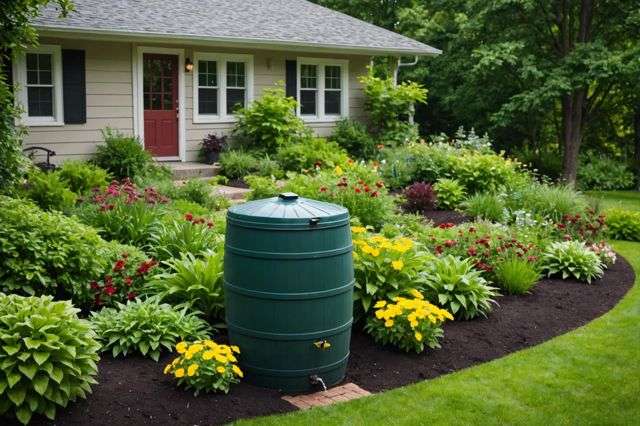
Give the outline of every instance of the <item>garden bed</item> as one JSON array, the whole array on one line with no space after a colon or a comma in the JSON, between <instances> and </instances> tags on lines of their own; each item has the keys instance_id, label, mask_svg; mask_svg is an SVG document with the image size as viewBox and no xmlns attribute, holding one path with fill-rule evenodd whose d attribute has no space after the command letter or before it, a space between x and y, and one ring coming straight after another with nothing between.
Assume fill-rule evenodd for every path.
<instances>
[{"instance_id":1,"label":"garden bed","mask_svg":"<svg viewBox=\"0 0 640 426\"><path fill-rule=\"evenodd\" d=\"M540 282L529 295L501 297L493 312L485 319L447 322L444 326L445 334L441 350L428 350L421 355L409 354L376 345L371 338L358 330L353 333L349 367L346 380L372 392L378 392L432 378L497 358L518 350L535 345L583 325L611 309L626 293L634 282L634 273L627 261L621 258L607 270L603 278L590 285L571 280L547 279ZM243 383L232 388L230 395L202 395L196 398L191 393L175 388L173 379L162 374L162 369L171 356L166 355L159 363L138 356L115 360L106 355L99 363L99 383L87 400L80 401L59 412L55 424L59 425L168 424L221 424L241 418L292 411L296 408L280 398L280 392L255 387ZM45 424L42 418L34 418L34 424Z\"/></svg>"},{"instance_id":2,"label":"garden bed","mask_svg":"<svg viewBox=\"0 0 640 426\"><path fill-rule=\"evenodd\" d=\"M455 225L471 221L471 218L463 213L457 211L451 210L431 210L423 212L423 215L428 219L432 221L436 226L445 223L452 223Z\"/></svg>"}]
</instances>

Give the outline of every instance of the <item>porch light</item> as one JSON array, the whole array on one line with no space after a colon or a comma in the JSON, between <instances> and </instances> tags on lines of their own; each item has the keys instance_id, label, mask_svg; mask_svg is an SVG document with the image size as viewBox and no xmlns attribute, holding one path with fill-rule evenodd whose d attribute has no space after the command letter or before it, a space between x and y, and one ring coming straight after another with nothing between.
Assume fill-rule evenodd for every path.
<instances>
[{"instance_id":1,"label":"porch light","mask_svg":"<svg viewBox=\"0 0 640 426\"><path fill-rule=\"evenodd\" d=\"M187 73L188 73L192 72L194 65L190 58L186 58L185 63L185 69Z\"/></svg>"}]
</instances>

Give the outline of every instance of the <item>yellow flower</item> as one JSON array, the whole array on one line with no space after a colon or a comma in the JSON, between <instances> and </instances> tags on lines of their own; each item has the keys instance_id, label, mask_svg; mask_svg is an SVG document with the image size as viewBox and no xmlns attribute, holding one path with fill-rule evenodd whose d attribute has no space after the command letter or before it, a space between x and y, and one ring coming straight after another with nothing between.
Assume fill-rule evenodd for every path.
<instances>
[{"instance_id":1,"label":"yellow flower","mask_svg":"<svg viewBox=\"0 0 640 426\"><path fill-rule=\"evenodd\" d=\"M238 376L242 378L243 377L243 373L240 368L236 365L234 364L232 367L233 372Z\"/></svg>"},{"instance_id":2,"label":"yellow flower","mask_svg":"<svg viewBox=\"0 0 640 426\"><path fill-rule=\"evenodd\" d=\"M188 350L188 351L193 353L194 354L200 352L204 347L203 345L198 343L199 344L194 344L189 347Z\"/></svg>"},{"instance_id":3,"label":"yellow flower","mask_svg":"<svg viewBox=\"0 0 640 426\"><path fill-rule=\"evenodd\" d=\"M214 356L217 362L224 363L225 365L228 361L226 356L218 354L215 354Z\"/></svg>"},{"instance_id":4,"label":"yellow flower","mask_svg":"<svg viewBox=\"0 0 640 426\"><path fill-rule=\"evenodd\" d=\"M177 358L176 358L172 361L171 365L174 366L175 366L179 363L180 359L179 357Z\"/></svg>"},{"instance_id":5,"label":"yellow flower","mask_svg":"<svg viewBox=\"0 0 640 426\"><path fill-rule=\"evenodd\" d=\"M220 366L219 365L216 369L217 372L221 374L224 374L226 370L224 367Z\"/></svg>"},{"instance_id":6,"label":"yellow flower","mask_svg":"<svg viewBox=\"0 0 640 426\"><path fill-rule=\"evenodd\" d=\"M381 319L385 316L386 312L384 309L378 309L380 310L376 310L375 315L377 319Z\"/></svg>"},{"instance_id":7,"label":"yellow flower","mask_svg":"<svg viewBox=\"0 0 640 426\"><path fill-rule=\"evenodd\" d=\"M392 319L388 319L384 324L386 328L387 327L388 328L393 326L394 322Z\"/></svg>"},{"instance_id":8,"label":"yellow flower","mask_svg":"<svg viewBox=\"0 0 640 426\"><path fill-rule=\"evenodd\" d=\"M371 254L374 249L369 245L365 243L364 243L361 248L362 252L366 253L367 254Z\"/></svg>"},{"instance_id":9,"label":"yellow flower","mask_svg":"<svg viewBox=\"0 0 640 426\"><path fill-rule=\"evenodd\" d=\"M357 226L352 226L351 229L352 233L357 234L363 233L366 232L366 228L365 227Z\"/></svg>"},{"instance_id":10,"label":"yellow flower","mask_svg":"<svg viewBox=\"0 0 640 426\"><path fill-rule=\"evenodd\" d=\"M421 333L416 331L414 334L415 339L419 342L422 341L423 337Z\"/></svg>"},{"instance_id":11,"label":"yellow flower","mask_svg":"<svg viewBox=\"0 0 640 426\"><path fill-rule=\"evenodd\" d=\"M187 352L184 354L184 358L188 360L192 359L194 354L191 352Z\"/></svg>"},{"instance_id":12,"label":"yellow flower","mask_svg":"<svg viewBox=\"0 0 640 426\"><path fill-rule=\"evenodd\" d=\"M418 322L415 320L411 321L410 320L410 324L411 328L414 328L418 326Z\"/></svg>"},{"instance_id":13,"label":"yellow flower","mask_svg":"<svg viewBox=\"0 0 640 426\"><path fill-rule=\"evenodd\" d=\"M215 356L215 352L212 350L208 350L203 353L202 358L204 360L210 360Z\"/></svg>"},{"instance_id":14,"label":"yellow flower","mask_svg":"<svg viewBox=\"0 0 640 426\"><path fill-rule=\"evenodd\" d=\"M176 351L181 354L185 352L187 348L187 343L183 341L181 342L179 342L176 346Z\"/></svg>"},{"instance_id":15,"label":"yellow flower","mask_svg":"<svg viewBox=\"0 0 640 426\"><path fill-rule=\"evenodd\" d=\"M374 257L378 257L380 254L380 250L376 248L375 248L371 250L370 254Z\"/></svg>"},{"instance_id":16,"label":"yellow flower","mask_svg":"<svg viewBox=\"0 0 640 426\"><path fill-rule=\"evenodd\" d=\"M165 368L164 367L164 372L162 373L167 374L168 374L172 367L173 367L172 364L167 364Z\"/></svg>"},{"instance_id":17,"label":"yellow flower","mask_svg":"<svg viewBox=\"0 0 640 426\"><path fill-rule=\"evenodd\" d=\"M381 308L385 306L386 305L386 301L382 300L379 301L375 303L374 308Z\"/></svg>"},{"instance_id":18,"label":"yellow flower","mask_svg":"<svg viewBox=\"0 0 640 426\"><path fill-rule=\"evenodd\" d=\"M240 354L240 350L238 346L234 345L231 346L232 351L238 354Z\"/></svg>"},{"instance_id":19,"label":"yellow flower","mask_svg":"<svg viewBox=\"0 0 640 426\"><path fill-rule=\"evenodd\" d=\"M188 367L188 371L187 373L189 377L191 377L195 375L199 367L199 365L197 364L193 364Z\"/></svg>"},{"instance_id":20,"label":"yellow flower","mask_svg":"<svg viewBox=\"0 0 640 426\"><path fill-rule=\"evenodd\" d=\"M182 368L180 368L175 371L175 376L176 378L180 378L184 377L185 373L185 370Z\"/></svg>"},{"instance_id":21,"label":"yellow flower","mask_svg":"<svg viewBox=\"0 0 640 426\"><path fill-rule=\"evenodd\" d=\"M424 298L422 294L418 290L414 289L411 289L409 293L413 296L418 299L422 299Z\"/></svg>"},{"instance_id":22,"label":"yellow flower","mask_svg":"<svg viewBox=\"0 0 640 426\"><path fill-rule=\"evenodd\" d=\"M235 362L237 362L237 360L234 355L233 355L229 353L228 355L227 353L227 357L228 361Z\"/></svg>"},{"instance_id":23,"label":"yellow flower","mask_svg":"<svg viewBox=\"0 0 640 426\"><path fill-rule=\"evenodd\" d=\"M404 264L402 260L398 260L396 261L392 261L392 266L395 270L400 271L404 266Z\"/></svg>"},{"instance_id":24,"label":"yellow flower","mask_svg":"<svg viewBox=\"0 0 640 426\"><path fill-rule=\"evenodd\" d=\"M343 169L342 169L339 165L335 167L334 172L336 176L342 176L344 173Z\"/></svg>"}]
</instances>

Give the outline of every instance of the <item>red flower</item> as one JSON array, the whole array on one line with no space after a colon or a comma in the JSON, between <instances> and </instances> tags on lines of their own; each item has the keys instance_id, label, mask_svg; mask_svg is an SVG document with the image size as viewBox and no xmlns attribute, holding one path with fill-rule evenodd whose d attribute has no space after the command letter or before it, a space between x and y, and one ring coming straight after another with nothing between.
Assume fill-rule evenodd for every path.
<instances>
[{"instance_id":1,"label":"red flower","mask_svg":"<svg viewBox=\"0 0 640 426\"><path fill-rule=\"evenodd\" d=\"M90 284L90 288L94 290L100 289L99 288L99 286L97 282L96 281L92 281Z\"/></svg>"},{"instance_id":2,"label":"red flower","mask_svg":"<svg viewBox=\"0 0 640 426\"><path fill-rule=\"evenodd\" d=\"M469 233L474 233L476 232L476 228L474 227L470 227L468 230Z\"/></svg>"},{"instance_id":3,"label":"red flower","mask_svg":"<svg viewBox=\"0 0 640 426\"><path fill-rule=\"evenodd\" d=\"M447 240L443 243L448 247L452 247L457 244L456 243L454 240L449 240L451 239Z\"/></svg>"},{"instance_id":4,"label":"red flower","mask_svg":"<svg viewBox=\"0 0 640 426\"><path fill-rule=\"evenodd\" d=\"M122 271L126 265L126 261L123 259L119 259L115 264L113 268L113 271L116 272Z\"/></svg>"},{"instance_id":5,"label":"red flower","mask_svg":"<svg viewBox=\"0 0 640 426\"><path fill-rule=\"evenodd\" d=\"M360 188L356 187L355 190L356 193L360 193L362 192Z\"/></svg>"},{"instance_id":6,"label":"red flower","mask_svg":"<svg viewBox=\"0 0 640 426\"><path fill-rule=\"evenodd\" d=\"M367 193L371 191L370 190L369 186L365 185L364 187L364 191Z\"/></svg>"},{"instance_id":7,"label":"red flower","mask_svg":"<svg viewBox=\"0 0 640 426\"><path fill-rule=\"evenodd\" d=\"M472 257L477 255L477 250L475 246L472 246L468 248L467 253L469 256L473 256Z\"/></svg>"},{"instance_id":8,"label":"red flower","mask_svg":"<svg viewBox=\"0 0 640 426\"><path fill-rule=\"evenodd\" d=\"M373 191L375 192L372 192L370 196L373 198L377 197L379 195L377 191Z\"/></svg>"},{"instance_id":9,"label":"red flower","mask_svg":"<svg viewBox=\"0 0 640 426\"><path fill-rule=\"evenodd\" d=\"M193 215L192 213L186 213L184 217L185 219L186 220L190 222L193 221L194 216Z\"/></svg>"},{"instance_id":10,"label":"red flower","mask_svg":"<svg viewBox=\"0 0 640 426\"><path fill-rule=\"evenodd\" d=\"M133 278L131 276L127 276L126 278L125 276L124 282L127 286L131 286L133 282Z\"/></svg>"},{"instance_id":11,"label":"red flower","mask_svg":"<svg viewBox=\"0 0 640 426\"><path fill-rule=\"evenodd\" d=\"M320 192L326 192L327 190L327 188L323 186L320 188Z\"/></svg>"},{"instance_id":12,"label":"red flower","mask_svg":"<svg viewBox=\"0 0 640 426\"><path fill-rule=\"evenodd\" d=\"M378 181L377 183L376 181L376 187L379 188L380 188L384 187L384 183L382 181Z\"/></svg>"},{"instance_id":13,"label":"red flower","mask_svg":"<svg viewBox=\"0 0 640 426\"><path fill-rule=\"evenodd\" d=\"M154 260L153 259L142 262L136 271L138 275L144 275L158 263Z\"/></svg>"},{"instance_id":14,"label":"red flower","mask_svg":"<svg viewBox=\"0 0 640 426\"><path fill-rule=\"evenodd\" d=\"M130 300L130 301L135 299L136 297L136 293L134 292L130 292L128 293L127 294L127 299Z\"/></svg>"},{"instance_id":15,"label":"red flower","mask_svg":"<svg viewBox=\"0 0 640 426\"><path fill-rule=\"evenodd\" d=\"M442 254L443 250L443 247L440 245L436 245L434 249L437 255L438 255Z\"/></svg>"},{"instance_id":16,"label":"red flower","mask_svg":"<svg viewBox=\"0 0 640 426\"><path fill-rule=\"evenodd\" d=\"M109 296L111 296L117 292L117 288L111 285L107 285L109 286L105 286L103 291Z\"/></svg>"},{"instance_id":17,"label":"red flower","mask_svg":"<svg viewBox=\"0 0 640 426\"><path fill-rule=\"evenodd\" d=\"M447 222L449 223L441 223L438 227L441 229L447 229L451 228L455 226L453 223Z\"/></svg>"},{"instance_id":18,"label":"red flower","mask_svg":"<svg viewBox=\"0 0 640 426\"><path fill-rule=\"evenodd\" d=\"M207 223L207 227L210 228L212 228L214 226L214 222L211 220L210 219Z\"/></svg>"},{"instance_id":19,"label":"red flower","mask_svg":"<svg viewBox=\"0 0 640 426\"><path fill-rule=\"evenodd\" d=\"M104 278L104 281L105 285L112 285L113 281L112 276L108 275L107 274Z\"/></svg>"}]
</instances>

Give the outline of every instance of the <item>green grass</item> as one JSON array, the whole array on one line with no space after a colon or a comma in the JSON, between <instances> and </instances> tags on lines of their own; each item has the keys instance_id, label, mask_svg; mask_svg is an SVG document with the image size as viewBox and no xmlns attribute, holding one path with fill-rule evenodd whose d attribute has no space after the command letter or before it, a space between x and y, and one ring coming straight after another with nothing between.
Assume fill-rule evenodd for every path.
<instances>
[{"instance_id":1,"label":"green grass","mask_svg":"<svg viewBox=\"0 0 640 426\"><path fill-rule=\"evenodd\" d=\"M590 191L585 193L590 197L600 201L602 208L605 210L613 208L623 208L631 210L636 210L640 211L640 191Z\"/></svg>"},{"instance_id":2,"label":"green grass","mask_svg":"<svg viewBox=\"0 0 640 426\"><path fill-rule=\"evenodd\" d=\"M631 291L613 310L583 327L540 345L497 360L435 379L347 403L284 415L259 418L240 422L249 425L296 425L317 424L321 425L422 424L509 424L544 425L567 424L637 424L640 412L640 243L617 242L614 247L632 263L638 277Z\"/></svg>"}]
</instances>

